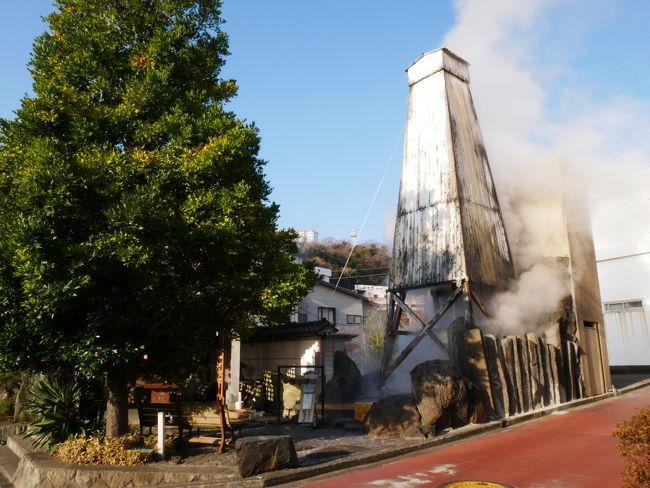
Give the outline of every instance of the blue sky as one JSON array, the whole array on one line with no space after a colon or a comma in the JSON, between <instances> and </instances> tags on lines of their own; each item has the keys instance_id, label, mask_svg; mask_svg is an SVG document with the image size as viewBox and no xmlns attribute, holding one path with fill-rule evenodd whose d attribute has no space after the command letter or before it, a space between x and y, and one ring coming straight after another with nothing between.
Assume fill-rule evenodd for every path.
<instances>
[{"instance_id":1,"label":"blue sky","mask_svg":"<svg viewBox=\"0 0 650 488\"><path fill-rule=\"evenodd\" d=\"M528 165L542 167L550 157L568 161L581 170L590 187L607 194L617 174L637 174L650 168L650 36L647 26L650 4L643 0L509 0L407 1L369 0L313 2L302 0L225 0L223 11L232 52L222 75L239 81L239 96L231 105L238 115L258 125L262 139L261 156L268 161L266 172L274 191L271 198L281 205L280 226L317 230L321 237L346 238L352 228L360 230L360 240L390 241L398 188L407 95L405 68L424 52L446 45L471 63L471 87L499 191L536 172L527 170ZM51 10L51 0L6 1L0 20L0 57L3 65L0 89L0 117L10 117L32 85L26 66L33 38L46 28L39 18ZM369 213L371 202L387 167L387 173ZM593 211L606 220L613 217L602 209ZM642 230L629 239L650 239ZM639 211L639 204L631 204L630 212ZM646 213L637 217L650 221Z\"/></svg>"}]
</instances>

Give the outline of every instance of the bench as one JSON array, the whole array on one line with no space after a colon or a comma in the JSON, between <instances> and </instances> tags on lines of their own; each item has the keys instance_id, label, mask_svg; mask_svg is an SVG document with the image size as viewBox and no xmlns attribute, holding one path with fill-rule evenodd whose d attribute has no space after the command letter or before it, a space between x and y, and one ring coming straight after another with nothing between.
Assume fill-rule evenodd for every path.
<instances>
[{"instance_id":1,"label":"bench","mask_svg":"<svg viewBox=\"0 0 650 488\"><path fill-rule=\"evenodd\" d=\"M140 424L140 433L142 434L145 427L149 427L149 435L153 426L157 426L157 415L159 411L164 412L165 426L176 426L179 431L179 437L183 438L184 431L188 430L191 437L193 428L197 430L197 435L200 435L200 429L221 429L221 416L218 403L214 402L175 402L168 403L138 404L138 413ZM249 421L244 419L231 420L227 406L224 411L225 423L225 433L230 442L241 436L242 429L251 425Z\"/></svg>"},{"instance_id":2,"label":"bench","mask_svg":"<svg viewBox=\"0 0 650 488\"><path fill-rule=\"evenodd\" d=\"M179 436L183 438L183 430L191 428L184 417L178 403L139 403L137 408L140 428L140 434L143 434L146 426L149 430L150 435L152 431L152 427L157 427L158 421L158 412L163 412L165 422L165 426L170 426L177 427L179 431Z\"/></svg>"}]
</instances>

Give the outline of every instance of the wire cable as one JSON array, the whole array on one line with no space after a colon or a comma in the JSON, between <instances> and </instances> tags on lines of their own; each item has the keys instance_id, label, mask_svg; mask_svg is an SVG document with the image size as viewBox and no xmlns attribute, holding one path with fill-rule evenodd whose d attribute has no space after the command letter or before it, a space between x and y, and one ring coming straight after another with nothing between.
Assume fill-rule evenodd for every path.
<instances>
[{"instance_id":1,"label":"wire cable","mask_svg":"<svg viewBox=\"0 0 650 488\"><path fill-rule=\"evenodd\" d=\"M341 273L332 292L333 293L337 290L342 276L346 269L357 242L358 237L362 234L377 197L382 186L385 178L394 158L395 152L400 142L403 138L403 128L394 144L393 149L387 162L383 173L379 181L367 211L357 234L357 238L353 243L342 270Z\"/></svg>"}]
</instances>

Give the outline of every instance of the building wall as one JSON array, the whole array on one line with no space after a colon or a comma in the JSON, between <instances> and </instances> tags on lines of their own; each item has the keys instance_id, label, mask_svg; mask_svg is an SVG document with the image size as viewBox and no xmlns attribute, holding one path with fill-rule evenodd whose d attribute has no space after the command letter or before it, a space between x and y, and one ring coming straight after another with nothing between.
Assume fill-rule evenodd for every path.
<instances>
[{"instance_id":1,"label":"building wall","mask_svg":"<svg viewBox=\"0 0 650 488\"><path fill-rule=\"evenodd\" d=\"M616 311L605 311L604 316L609 355L609 366L650 366L650 243L611 248L599 251L597 263L603 304L608 308L621 308ZM637 301L641 301L641 308L636 306ZM628 309L630 304L635 305Z\"/></svg>"},{"instance_id":2,"label":"building wall","mask_svg":"<svg viewBox=\"0 0 650 488\"><path fill-rule=\"evenodd\" d=\"M277 367L283 365L315 365L316 355L319 350L319 340L316 338L248 343L242 343L241 348L241 361L245 366L241 372L242 377L249 379L252 378L258 379L262 377L262 372L266 370L277 371Z\"/></svg>"},{"instance_id":3,"label":"building wall","mask_svg":"<svg viewBox=\"0 0 650 488\"><path fill-rule=\"evenodd\" d=\"M568 254L570 270L570 281L578 339L581 349L585 354L582 358L585 392L586 396L591 396L604 393L611 388L611 381L608 358L608 350L603 316L596 259L591 226L588 213L579 196L565 195L565 222L567 233Z\"/></svg>"},{"instance_id":4,"label":"building wall","mask_svg":"<svg viewBox=\"0 0 650 488\"><path fill-rule=\"evenodd\" d=\"M322 339L315 338L279 340L265 342L241 343L241 361L244 366L241 371L241 376L246 379L261 379L263 371L270 371L277 372L278 366L286 366L295 365L306 366L323 365L326 381L333 376L333 358L336 351L345 349L345 339L334 336L328 336ZM304 373L308 370L303 368L300 372Z\"/></svg>"},{"instance_id":5,"label":"building wall","mask_svg":"<svg viewBox=\"0 0 650 488\"><path fill-rule=\"evenodd\" d=\"M353 315L367 317L369 305L363 300L357 297L351 296L344 292L335 292L332 288L317 283L312 290L301 302L297 313L304 316L307 322L320 319L318 312L319 307L330 307L336 309L335 320L334 324L340 331L345 332L353 331L354 327L350 327L347 321L347 315Z\"/></svg>"}]
</instances>

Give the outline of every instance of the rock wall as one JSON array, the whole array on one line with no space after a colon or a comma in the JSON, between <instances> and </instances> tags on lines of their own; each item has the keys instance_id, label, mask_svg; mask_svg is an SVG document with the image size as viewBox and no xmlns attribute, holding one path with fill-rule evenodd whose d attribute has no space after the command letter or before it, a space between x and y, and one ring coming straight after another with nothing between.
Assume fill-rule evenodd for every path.
<instances>
[{"instance_id":1,"label":"rock wall","mask_svg":"<svg viewBox=\"0 0 650 488\"><path fill-rule=\"evenodd\" d=\"M472 386L481 390L480 396L491 400L492 404L485 407L492 407L496 417L501 418L582 398L584 394L579 348L574 341L562 341L561 350L532 333L519 336L510 336L499 338L489 334L482 337L485 360L489 385L477 383Z\"/></svg>"}]
</instances>

